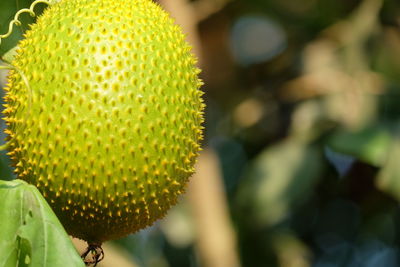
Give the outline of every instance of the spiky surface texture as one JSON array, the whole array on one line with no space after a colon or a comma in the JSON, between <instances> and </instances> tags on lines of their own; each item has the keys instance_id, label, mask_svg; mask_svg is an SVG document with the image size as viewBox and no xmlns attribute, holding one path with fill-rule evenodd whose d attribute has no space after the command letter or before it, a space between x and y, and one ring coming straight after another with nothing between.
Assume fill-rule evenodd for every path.
<instances>
[{"instance_id":1,"label":"spiky surface texture","mask_svg":"<svg viewBox=\"0 0 400 267\"><path fill-rule=\"evenodd\" d=\"M159 6L148 0L64 0L47 9L26 34L25 39L20 42L18 54L12 63L16 70L10 72L6 98L5 117L10 146L9 153L15 163L18 177L36 185L51 205L68 232L72 235L93 243L119 238L149 225L164 215L182 192L188 179L194 171L193 167L200 148L199 143L202 138L203 105L195 60L179 28Z\"/></svg>"}]
</instances>

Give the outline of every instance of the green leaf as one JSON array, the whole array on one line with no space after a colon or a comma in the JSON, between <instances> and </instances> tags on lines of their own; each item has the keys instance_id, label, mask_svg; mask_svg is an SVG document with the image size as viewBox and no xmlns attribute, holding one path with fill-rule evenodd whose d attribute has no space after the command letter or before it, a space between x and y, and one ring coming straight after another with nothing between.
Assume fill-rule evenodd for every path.
<instances>
[{"instance_id":1,"label":"green leaf","mask_svg":"<svg viewBox=\"0 0 400 267\"><path fill-rule=\"evenodd\" d=\"M2 57L2 58L5 62L10 63L12 62L17 53L18 46L16 46L12 48L5 53Z\"/></svg>"},{"instance_id":2,"label":"green leaf","mask_svg":"<svg viewBox=\"0 0 400 267\"><path fill-rule=\"evenodd\" d=\"M84 264L74 247L69 237L51 209L36 187L32 186L21 180L5 181L0 180L0 250L1 254L0 261L0 266L8 267L17 266L39 266L43 267L60 266L84 266Z\"/></svg>"},{"instance_id":3,"label":"green leaf","mask_svg":"<svg viewBox=\"0 0 400 267\"><path fill-rule=\"evenodd\" d=\"M400 166L399 162L400 156L400 137L394 137L390 145L390 149L388 149L386 160L377 178L377 184L380 189L390 194L399 200L400 200Z\"/></svg>"},{"instance_id":4,"label":"green leaf","mask_svg":"<svg viewBox=\"0 0 400 267\"><path fill-rule=\"evenodd\" d=\"M389 149L391 138L392 138L389 130L381 126L373 126L375 127L366 128L356 132L351 132L343 130L336 133L328 140L328 146L334 151L353 156L360 160L375 166L381 166L386 159L388 149Z\"/></svg>"},{"instance_id":5,"label":"green leaf","mask_svg":"<svg viewBox=\"0 0 400 267\"><path fill-rule=\"evenodd\" d=\"M254 209L251 211L256 223L260 225L272 225L278 223L287 217L290 213L295 208L309 197L318 178L322 167L322 156L318 149L304 141L292 138L271 147L262 152L255 162L250 168L239 196L246 196L246 200L242 197L242 203L248 207L243 210ZM249 200L248 196L251 196Z\"/></svg>"}]
</instances>

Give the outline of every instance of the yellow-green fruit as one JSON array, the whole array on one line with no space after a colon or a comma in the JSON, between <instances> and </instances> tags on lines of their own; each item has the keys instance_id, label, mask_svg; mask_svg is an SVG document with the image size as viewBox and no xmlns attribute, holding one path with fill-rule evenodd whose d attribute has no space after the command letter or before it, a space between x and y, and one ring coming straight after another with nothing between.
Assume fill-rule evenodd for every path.
<instances>
[{"instance_id":1,"label":"yellow-green fruit","mask_svg":"<svg viewBox=\"0 0 400 267\"><path fill-rule=\"evenodd\" d=\"M193 167L200 148L199 143L202 138L203 105L195 60L179 28L159 6L148 0L63 0L47 9L26 34L25 39L20 42L18 53L12 64L15 68L9 76L5 114L10 154L15 164L18 177L36 185L51 205L68 232L73 236L95 243L121 237L145 227L162 217L182 192L189 177L194 171Z\"/></svg>"}]
</instances>

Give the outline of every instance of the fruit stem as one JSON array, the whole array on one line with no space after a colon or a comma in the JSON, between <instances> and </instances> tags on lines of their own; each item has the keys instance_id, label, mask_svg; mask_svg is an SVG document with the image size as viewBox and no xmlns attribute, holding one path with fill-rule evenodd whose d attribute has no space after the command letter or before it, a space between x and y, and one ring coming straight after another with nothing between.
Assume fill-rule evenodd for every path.
<instances>
[{"instance_id":1,"label":"fruit stem","mask_svg":"<svg viewBox=\"0 0 400 267\"><path fill-rule=\"evenodd\" d=\"M89 243L87 248L81 255L81 257L87 267L93 264L93 267L97 266L98 263L104 259L104 252L101 246L102 245ZM89 253L91 254L89 257L89 259L86 259Z\"/></svg>"},{"instance_id":2,"label":"fruit stem","mask_svg":"<svg viewBox=\"0 0 400 267\"><path fill-rule=\"evenodd\" d=\"M51 5L51 2L47 0L35 0L30 6L29 8L25 8L18 11L15 15L13 20L9 23L9 27L7 32L4 34L0 35L0 46L3 38L4 39L8 37L12 34L14 25L19 26L21 25L21 21L19 20L19 16L24 13L28 13L33 17L37 16L36 15L34 11L35 6L40 3L45 3L43 4Z\"/></svg>"}]
</instances>

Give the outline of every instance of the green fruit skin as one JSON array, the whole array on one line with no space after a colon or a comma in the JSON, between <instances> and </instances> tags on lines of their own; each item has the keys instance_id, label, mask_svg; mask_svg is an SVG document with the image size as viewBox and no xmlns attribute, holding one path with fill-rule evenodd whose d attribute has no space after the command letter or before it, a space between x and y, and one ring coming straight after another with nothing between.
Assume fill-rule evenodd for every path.
<instances>
[{"instance_id":1,"label":"green fruit skin","mask_svg":"<svg viewBox=\"0 0 400 267\"><path fill-rule=\"evenodd\" d=\"M26 34L25 39L20 42L17 55L12 64L15 68L10 74L5 98L6 106L4 111L9 145L9 154L13 160L19 178L37 186L54 210L69 234L92 243L101 243L107 240L119 238L148 226L165 215L168 209L176 203L194 169L194 165L200 148L204 107L195 59L179 28L159 6L148 0L63 0L47 9Z\"/></svg>"}]
</instances>

